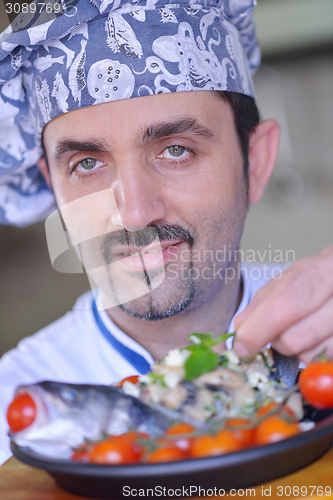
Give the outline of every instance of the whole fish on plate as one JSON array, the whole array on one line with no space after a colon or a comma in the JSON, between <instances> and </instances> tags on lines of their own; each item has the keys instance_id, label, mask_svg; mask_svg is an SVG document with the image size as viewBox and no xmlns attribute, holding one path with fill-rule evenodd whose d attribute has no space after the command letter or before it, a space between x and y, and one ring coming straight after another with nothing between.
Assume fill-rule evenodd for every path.
<instances>
[{"instance_id":1,"label":"whole fish on plate","mask_svg":"<svg viewBox=\"0 0 333 500\"><path fill-rule=\"evenodd\" d=\"M10 431L10 435L13 441L20 446L28 446L36 452L45 455L55 458L69 458L73 449L88 440L94 441L100 439L106 434L119 435L132 429L136 429L153 437L162 434L172 422L166 416L153 408L143 403L138 399L125 394L120 388L110 386L90 385L79 385L45 381L35 384L17 387L12 405L18 397L27 394L31 399L35 407L34 416L30 425L17 432Z\"/></svg>"}]
</instances>

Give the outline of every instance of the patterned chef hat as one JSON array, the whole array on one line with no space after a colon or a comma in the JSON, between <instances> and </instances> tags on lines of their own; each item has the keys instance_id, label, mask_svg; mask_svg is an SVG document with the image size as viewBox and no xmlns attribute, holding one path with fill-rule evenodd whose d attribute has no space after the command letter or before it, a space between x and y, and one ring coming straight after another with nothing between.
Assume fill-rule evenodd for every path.
<instances>
[{"instance_id":1,"label":"patterned chef hat","mask_svg":"<svg viewBox=\"0 0 333 500\"><path fill-rule=\"evenodd\" d=\"M251 75L259 64L260 59L252 13L256 0L180 0L176 5L163 0L78 0L75 6L61 15L33 25L21 16L0 35L0 222L21 226L33 223L44 218L56 208L54 198L35 164L42 155L41 136L44 125L57 116L75 109L115 100L161 93L195 90L226 90L245 94L254 97Z\"/></svg>"}]
</instances>

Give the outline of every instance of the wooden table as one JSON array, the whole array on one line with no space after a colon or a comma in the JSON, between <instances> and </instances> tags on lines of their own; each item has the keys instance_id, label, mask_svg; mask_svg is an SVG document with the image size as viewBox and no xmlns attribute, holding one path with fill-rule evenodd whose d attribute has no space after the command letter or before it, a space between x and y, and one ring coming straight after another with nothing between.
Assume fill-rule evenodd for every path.
<instances>
[{"instance_id":1,"label":"wooden table","mask_svg":"<svg viewBox=\"0 0 333 500\"><path fill-rule=\"evenodd\" d=\"M270 498L270 500L288 499L309 499L314 500L333 499L333 447L329 452L313 464L297 472L271 482L252 488L230 492L226 496L233 498ZM66 492L59 488L48 474L41 470L30 467L20 462L12 456L0 469L0 500L83 500L83 498ZM325 496L325 487L331 487L331 494ZM319 486L323 487L323 496L320 492ZM297 496L297 485L300 489ZM303 487L303 495L301 495L301 487ZM224 498L222 497L208 497L212 498ZM307 494L305 488L307 486Z\"/></svg>"}]
</instances>

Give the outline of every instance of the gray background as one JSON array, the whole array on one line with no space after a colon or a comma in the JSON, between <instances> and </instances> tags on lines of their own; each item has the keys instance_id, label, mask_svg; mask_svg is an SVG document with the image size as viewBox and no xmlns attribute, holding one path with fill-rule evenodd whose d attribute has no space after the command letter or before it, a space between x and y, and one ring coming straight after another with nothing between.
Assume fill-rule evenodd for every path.
<instances>
[{"instance_id":1,"label":"gray background","mask_svg":"<svg viewBox=\"0 0 333 500\"><path fill-rule=\"evenodd\" d=\"M261 201L250 208L242 243L243 250L251 249L261 253L270 250L294 250L297 259L317 253L324 247L333 243L333 78L333 0L259 0L256 17L263 51L263 65L255 78L259 107L263 118L274 117L279 121L283 131L280 153L275 172ZM55 272L51 266L46 244L44 224L40 223L27 228L21 229L0 225L0 355L16 345L20 339L35 332L59 317L71 308L79 294L90 288L86 275L68 275Z\"/></svg>"}]
</instances>

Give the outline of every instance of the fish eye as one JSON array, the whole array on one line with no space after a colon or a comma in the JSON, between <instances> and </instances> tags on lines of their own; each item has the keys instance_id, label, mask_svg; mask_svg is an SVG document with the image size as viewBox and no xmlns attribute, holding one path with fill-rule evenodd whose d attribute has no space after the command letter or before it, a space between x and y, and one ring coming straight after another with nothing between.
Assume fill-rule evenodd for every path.
<instances>
[{"instance_id":1,"label":"fish eye","mask_svg":"<svg viewBox=\"0 0 333 500\"><path fill-rule=\"evenodd\" d=\"M70 387L65 387L61 389L61 397L65 402L70 403L76 403L80 402L83 398L83 393L74 388Z\"/></svg>"}]
</instances>

